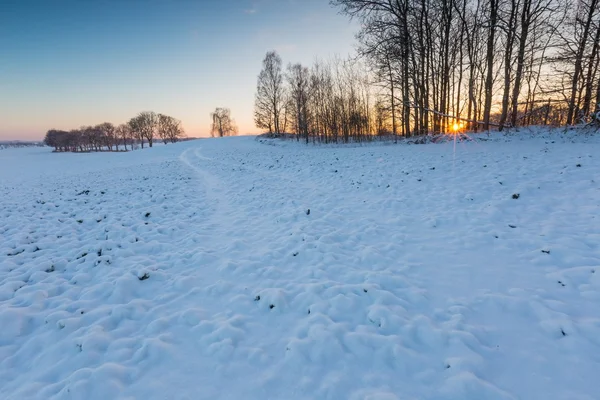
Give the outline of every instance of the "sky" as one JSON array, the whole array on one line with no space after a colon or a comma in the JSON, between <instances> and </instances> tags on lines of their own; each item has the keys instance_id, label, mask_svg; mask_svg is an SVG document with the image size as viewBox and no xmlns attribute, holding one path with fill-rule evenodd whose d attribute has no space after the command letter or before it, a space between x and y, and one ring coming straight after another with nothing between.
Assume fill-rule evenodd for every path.
<instances>
[{"instance_id":1,"label":"sky","mask_svg":"<svg viewBox=\"0 0 600 400\"><path fill-rule=\"evenodd\" d=\"M299 62L309 65L317 58L326 59L333 56L345 57L355 52L358 24L341 15L324 0L0 0L0 140L39 140L50 129L69 129L106 122L123 123L141 111L155 111L181 119L188 136L208 136L210 129L210 113L217 107L229 107L241 134L259 133L253 122L253 106L256 81L265 53L270 50L278 51L285 64Z\"/></svg>"}]
</instances>

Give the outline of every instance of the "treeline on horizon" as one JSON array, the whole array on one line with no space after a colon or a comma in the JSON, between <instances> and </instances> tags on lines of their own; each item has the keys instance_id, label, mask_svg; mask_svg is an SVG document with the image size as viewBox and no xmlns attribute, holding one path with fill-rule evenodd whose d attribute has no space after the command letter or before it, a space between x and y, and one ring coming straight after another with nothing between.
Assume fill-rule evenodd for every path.
<instances>
[{"instance_id":1,"label":"treeline on horizon","mask_svg":"<svg viewBox=\"0 0 600 400\"><path fill-rule=\"evenodd\" d=\"M145 111L132 118L127 122L116 126L109 122L102 123L94 126L86 126L67 131L52 129L47 132L44 141L47 146L54 147L56 152L81 152L104 151L124 151L133 150L138 147L144 148L145 141L151 148L156 139L161 140L164 144L177 142L186 136L180 120L170 116L149 111Z\"/></svg>"},{"instance_id":2,"label":"treeline on horizon","mask_svg":"<svg viewBox=\"0 0 600 400\"><path fill-rule=\"evenodd\" d=\"M258 79L254 111L255 126L274 134L292 133L307 140L334 141L367 140L377 135L407 136L463 130L474 131L533 125L568 125L598 123L600 118L600 0L330 0L331 5L347 16L360 22L358 59L317 61L310 67L290 63L285 70L280 56L275 52L267 53Z\"/></svg>"}]
</instances>

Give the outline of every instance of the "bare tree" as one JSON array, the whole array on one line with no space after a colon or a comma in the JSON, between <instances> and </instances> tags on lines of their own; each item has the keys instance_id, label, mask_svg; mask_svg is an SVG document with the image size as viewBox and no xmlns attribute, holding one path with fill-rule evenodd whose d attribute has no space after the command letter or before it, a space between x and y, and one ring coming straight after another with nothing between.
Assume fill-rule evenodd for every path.
<instances>
[{"instance_id":1,"label":"bare tree","mask_svg":"<svg viewBox=\"0 0 600 400\"><path fill-rule=\"evenodd\" d=\"M487 66L485 82L485 95L483 121L483 129L489 130L492 103L494 70L495 60L495 50L498 19L499 4L499 0L488 0L489 12L489 17L486 22L488 27L488 32L486 56L486 66Z\"/></svg>"},{"instance_id":2,"label":"bare tree","mask_svg":"<svg viewBox=\"0 0 600 400\"><path fill-rule=\"evenodd\" d=\"M595 36L590 35L590 31L593 27L592 23L595 15L600 9L598 6L600 0L582 0L577 2L576 6L574 26L575 30L575 39L576 37L574 56L574 67L572 75L567 120L567 124L573 124L577 119L577 110L580 96L579 92L584 71L584 62L586 50L590 40Z\"/></svg>"},{"instance_id":3,"label":"bare tree","mask_svg":"<svg viewBox=\"0 0 600 400\"><path fill-rule=\"evenodd\" d=\"M546 12L553 12L554 8L552 6L553 0L522 0L519 37L519 45L517 55L517 64L513 88L511 110L511 126L517 126L518 107L524 72L526 65L526 49L530 43L530 33L533 26L544 16Z\"/></svg>"},{"instance_id":4,"label":"bare tree","mask_svg":"<svg viewBox=\"0 0 600 400\"><path fill-rule=\"evenodd\" d=\"M518 17L518 11L521 0L510 0L510 8L507 10L502 10L503 12L501 18L504 21L501 27L505 32L504 65L504 83L501 114L499 124L499 129L503 130L505 124L508 116L510 95L511 81L513 61L512 58L516 33Z\"/></svg>"},{"instance_id":5,"label":"bare tree","mask_svg":"<svg viewBox=\"0 0 600 400\"><path fill-rule=\"evenodd\" d=\"M101 148L106 147L111 152L114 146L116 146L118 152L118 143L116 139L115 128L113 124L109 122L105 122L94 127L94 131L95 130L99 136L99 142Z\"/></svg>"},{"instance_id":6,"label":"bare tree","mask_svg":"<svg viewBox=\"0 0 600 400\"><path fill-rule=\"evenodd\" d=\"M44 144L51 147L55 148L55 152L61 151L65 151L64 146L62 139L68 132L52 129L47 131L44 140Z\"/></svg>"},{"instance_id":7,"label":"bare tree","mask_svg":"<svg viewBox=\"0 0 600 400\"><path fill-rule=\"evenodd\" d=\"M123 144L125 151L127 151L127 143L131 141L131 137L132 133L131 128L129 124L124 123L124 124L119 125L116 129L115 133L116 133L117 140L120 140ZM131 142L132 151L133 149L133 143Z\"/></svg>"},{"instance_id":8,"label":"bare tree","mask_svg":"<svg viewBox=\"0 0 600 400\"><path fill-rule=\"evenodd\" d=\"M184 132L180 121L170 116L162 114L158 114L158 133L164 144L166 144L169 142L173 143L176 142L183 136Z\"/></svg>"},{"instance_id":9,"label":"bare tree","mask_svg":"<svg viewBox=\"0 0 600 400\"><path fill-rule=\"evenodd\" d=\"M128 120L129 130L134 142L135 140L139 141L142 149L144 148L144 137L143 122L139 115ZM132 145L133 147L133 142Z\"/></svg>"},{"instance_id":10,"label":"bare tree","mask_svg":"<svg viewBox=\"0 0 600 400\"><path fill-rule=\"evenodd\" d=\"M163 114L158 114L158 135L165 145L166 144L168 143L169 133L171 122L171 117L168 116Z\"/></svg>"},{"instance_id":11,"label":"bare tree","mask_svg":"<svg viewBox=\"0 0 600 400\"><path fill-rule=\"evenodd\" d=\"M150 111L146 111L140 113L135 117L131 119L128 123L132 133L137 140L140 141L142 149L144 148L144 139L148 140L149 147L152 147L154 138L156 133L158 129L158 117L156 113Z\"/></svg>"},{"instance_id":12,"label":"bare tree","mask_svg":"<svg viewBox=\"0 0 600 400\"><path fill-rule=\"evenodd\" d=\"M103 141L102 135L102 131L96 126L84 126L79 129L82 138L79 142L80 151L100 151Z\"/></svg>"},{"instance_id":13,"label":"bare tree","mask_svg":"<svg viewBox=\"0 0 600 400\"><path fill-rule=\"evenodd\" d=\"M230 109L226 108L221 108L217 107L211 115L212 122L211 129L211 137L216 137L214 136L220 137L236 135L239 132L234 120L231 117L231 113Z\"/></svg>"},{"instance_id":14,"label":"bare tree","mask_svg":"<svg viewBox=\"0 0 600 400\"><path fill-rule=\"evenodd\" d=\"M281 125L282 125L283 110L285 102L285 96L283 82L282 61L280 56L274 51L270 51L266 55L263 61L263 68L258 76L257 89L255 97L254 114L255 124L258 128L267 129L269 133L274 133L278 134L282 133Z\"/></svg>"},{"instance_id":15,"label":"bare tree","mask_svg":"<svg viewBox=\"0 0 600 400\"><path fill-rule=\"evenodd\" d=\"M375 103L374 109L375 115L375 122L374 130L377 135L385 135L391 132L394 126L391 127L389 122L391 114L390 109L382 98L378 98ZM393 123L393 117L392 119L392 125Z\"/></svg>"},{"instance_id":16,"label":"bare tree","mask_svg":"<svg viewBox=\"0 0 600 400\"><path fill-rule=\"evenodd\" d=\"M153 146L154 137L158 128L158 117L156 113L151 111L144 111L138 115L141 133L142 133L142 136L148 140L149 147Z\"/></svg>"},{"instance_id":17,"label":"bare tree","mask_svg":"<svg viewBox=\"0 0 600 400\"><path fill-rule=\"evenodd\" d=\"M304 137L308 144L309 138L309 112L308 108L309 100L309 81L310 77L308 68L304 67L300 64L288 65L288 73L287 78L289 86L290 95L294 105L294 127L299 140L300 136Z\"/></svg>"},{"instance_id":18,"label":"bare tree","mask_svg":"<svg viewBox=\"0 0 600 400\"><path fill-rule=\"evenodd\" d=\"M590 113L600 113L600 79L599 75L600 53L600 19L599 17L596 26L595 32L587 62L587 71L585 79L585 91L582 109L582 113L586 119L591 119ZM597 99L595 105L592 105L592 99L593 85L596 84Z\"/></svg>"}]
</instances>

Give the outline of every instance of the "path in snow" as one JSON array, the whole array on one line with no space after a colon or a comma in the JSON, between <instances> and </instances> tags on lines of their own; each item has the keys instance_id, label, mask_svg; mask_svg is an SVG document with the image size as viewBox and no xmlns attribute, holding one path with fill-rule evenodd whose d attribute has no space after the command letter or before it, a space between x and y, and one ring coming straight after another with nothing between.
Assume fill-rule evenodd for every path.
<instances>
[{"instance_id":1,"label":"path in snow","mask_svg":"<svg viewBox=\"0 0 600 400\"><path fill-rule=\"evenodd\" d=\"M191 142L125 154L52 154L40 149L3 150L0 167L17 166L15 175L0 174L0 260L0 399L143 398L522 399L593 399L599 391L597 377L600 372L600 234L600 200L598 144L539 139L458 144L454 155L452 144L325 149L275 141L271 147L247 137Z\"/></svg>"}]
</instances>

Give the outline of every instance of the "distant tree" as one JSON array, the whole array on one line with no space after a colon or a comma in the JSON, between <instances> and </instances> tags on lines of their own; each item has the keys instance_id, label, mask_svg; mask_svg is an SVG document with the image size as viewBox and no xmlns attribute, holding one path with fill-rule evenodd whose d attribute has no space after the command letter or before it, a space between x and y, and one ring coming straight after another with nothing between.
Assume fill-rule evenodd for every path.
<instances>
[{"instance_id":1,"label":"distant tree","mask_svg":"<svg viewBox=\"0 0 600 400\"><path fill-rule=\"evenodd\" d=\"M117 140L121 141L124 147L125 151L127 151L127 144L131 139L131 129L129 125L125 123L120 125L115 129L115 133ZM132 145L132 149L133 151L133 147Z\"/></svg>"},{"instance_id":2,"label":"distant tree","mask_svg":"<svg viewBox=\"0 0 600 400\"><path fill-rule=\"evenodd\" d=\"M96 126L95 129L99 134L100 138L100 144L101 148L106 147L109 151L113 151L112 150L115 145L118 152L118 142L116 138L115 126L110 122L106 122Z\"/></svg>"},{"instance_id":3,"label":"distant tree","mask_svg":"<svg viewBox=\"0 0 600 400\"><path fill-rule=\"evenodd\" d=\"M230 109L226 108L216 108L214 112L211 115L212 122L211 129L211 137L216 137L214 136L220 137L236 135L239 132L234 120L231 117L231 113Z\"/></svg>"},{"instance_id":4,"label":"distant tree","mask_svg":"<svg viewBox=\"0 0 600 400\"><path fill-rule=\"evenodd\" d=\"M170 122L171 117L168 116L163 114L158 114L158 134L159 138L163 141L164 145L168 143L168 134L170 127L171 120Z\"/></svg>"},{"instance_id":5,"label":"distant tree","mask_svg":"<svg viewBox=\"0 0 600 400\"><path fill-rule=\"evenodd\" d=\"M50 129L52 130L48 130L45 136L44 140L44 144L51 147L53 147L56 149L53 151L62 151L61 146L61 135L67 132L58 131L60 130Z\"/></svg>"},{"instance_id":6,"label":"distant tree","mask_svg":"<svg viewBox=\"0 0 600 400\"><path fill-rule=\"evenodd\" d=\"M138 114L127 122L117 126L109 122L102 123L94 126L82 126L67 132L54 129L47 131L44 141L46 145L54 147L55 151L89 152L93 151L118 150L121 142L126 152L129 143L132 151L138 141L144 148L144 141L148 141L151 148L155 137L160 136L164 143L175 142L183 138L185 134L180 120L163 114L157 114L150 111L146 111Z\"/></svg>"},{"instance_id":7,"label":"distant tree","mask_svg":"<svg viewBox=\"0 0 600 400\"><path fill-rule=\"evenodd\" d=\"M300 64L288 65L288 71L287 78L290 90L290 95L294 104L295 130L299 140L302 135L308 144L309 138L309 112L310 74L308 68L304 67Z\"/></svg>"},{"instance_id":8,"label":"distant tree","mask_svg":"<svg viewBox=\"0 0 600 400\"><path fill-rule=\"evenodd\" d=\"M156 113L151 111L144 111L138 115L142 136L148 140L149 147L153 147L153 140L156 133L158 129L158 117Z\"/></svg>"},{"instance_id":9,"label":"distant tree","mask_svg":"<svg viewBox=\"0 0 600 400\"><path fill-rule=\"evenodd\" d=\"M168 135L171 142L174 143L178 142L180 140L185 137L185 132L181 123L181 121L174 118L172 118L172 123L171 128Z\"/></svg>"},{"instance_id":10,"label":"distant tree","mask_svg":"<svg viewBox=\"0 0 600 400\"><path fill-rule=\"evenodd\" d=\"M83 147L85 138L81 129L74 129L69 131L65 131L61 137L60 142L63 148L63 151L72 151L70 152L84 151Z\"/></svg>"},{"instance_id":11,"label":"distant tree","mask_svg":"<svg viewBox=\"0 0 600 400\"><path fill-rule=\"evenodd\" d=\"M167 144L168 142L175 143L182 137L184 133L183 129L181 125L181 121L173 117L162 114L158 114L158 135L162 140L164 144Z\"/></svg>"},{"instance_id":12,"label":"distant tree","mask_svg":"<svg viewBox=\"0 0 600 400\"><path fill-rule=\"evenodd\" d=\"M63 151L69 151L73 152L82 151L80 146L82 142L83 137L79 130L72 130L70 131L62 131L58 141L60 149L61 147Z\"/></svg>"},{"instance_id":13,"label":"distant tree","mask_svg":"<svg viewBox=\"0 0 600 400\"><path fill-rule=\"evenodd\" d=\"M140 142L142 149L144 148L144 137L143 122L139 115L132 118L128 121L129 131L130 129L130 134L134 142L136 140ZM133 142L132 144L132 150L133 148Z\"/></svg>"},{"instance_id":14,"label":"distant tree","mask_svg":"<svg viewBox=\"0 0 600 400\"><path fill-rule=\"evenodd\" d=\"M79 140L79 145L80 151L100 151L99 147L100 139L98 132L95 127L91 126L81 126L78 131L74 131L72 132L74 135L81 136L81 140Z\"/></svg>"},{"instance_id":15,"label":"distant tree","mask_svg":"<svg viewBox=\"0 0 600 400\"><path fill-rule=\"evenodd\" d=\"M285 94L283 82L282 61L280 56L274 51L270 51L266 55L263 61L263 67L258 77L257 86L257 91L255 96L254 115L255 125L259 128L268 130L269 133L274 133L278 134L282 132L282 119L284 115Z\"/></svg>"}]
</instances>

